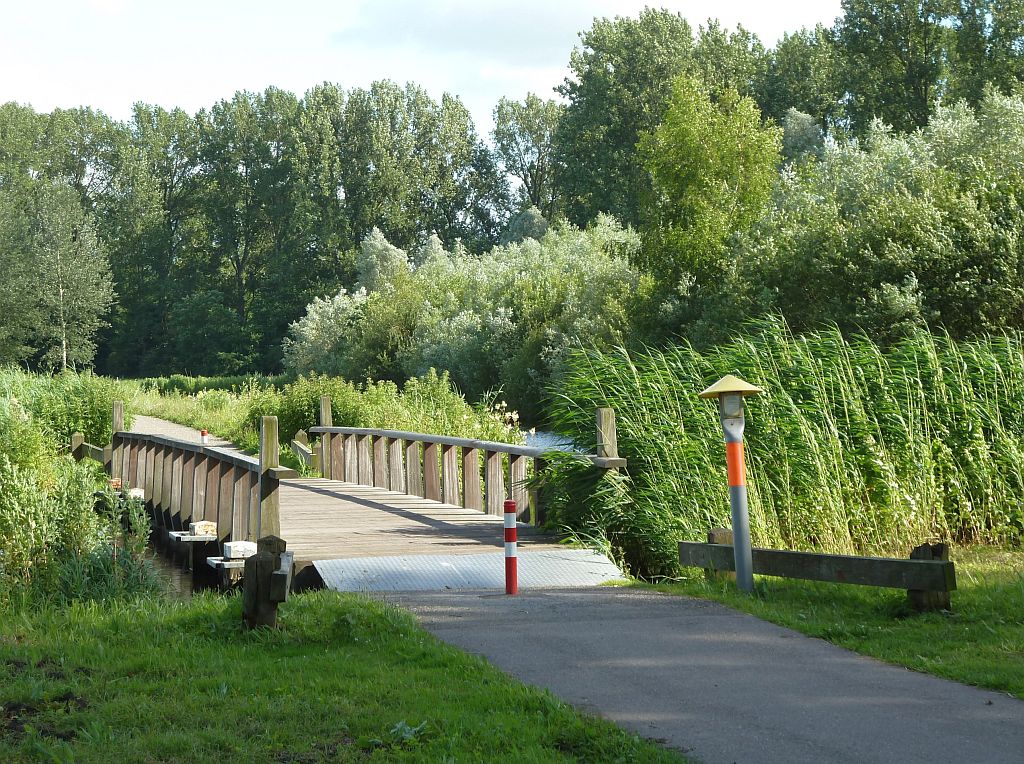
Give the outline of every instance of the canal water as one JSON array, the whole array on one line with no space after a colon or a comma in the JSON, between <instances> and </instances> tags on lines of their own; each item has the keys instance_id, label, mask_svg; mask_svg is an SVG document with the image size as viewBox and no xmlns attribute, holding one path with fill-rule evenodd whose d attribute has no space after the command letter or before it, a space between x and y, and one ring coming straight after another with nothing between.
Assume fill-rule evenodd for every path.
<instances>
[{"instance_id":1,"label":"canal water","mask_svg":"<svg viewBox=\"0 0 1024 764\"><path fill-rule=\"evenodd\" d=\"M178 565L159 551L151 542L149 547L148 554L168 597L172 599L185 601L190 599L192 590L191 574L185 571Z\"/></svg>"}]
</instances>

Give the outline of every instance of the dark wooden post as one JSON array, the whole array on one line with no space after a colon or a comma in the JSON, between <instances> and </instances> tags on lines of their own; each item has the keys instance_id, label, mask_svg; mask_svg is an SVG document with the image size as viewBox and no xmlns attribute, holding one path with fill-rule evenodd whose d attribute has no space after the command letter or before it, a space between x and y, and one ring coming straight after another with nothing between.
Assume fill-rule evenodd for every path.
<instances>
[{"instance_id":1,"label":"dark wooden post","mask_svg":"<svg viewBox=\"0 0 1024 764\"><path fill-rule=\"evenodd\" d=\"M278 431L278 421L276 416L264 416L261 423L260 470L260 507L258 528L250 531L254 538L260 538L264 536L275 536L280 533L280 523L279 514L280 510L278 490L280 482L271 474L270 470L280 466Z\"/></svg>"},{"instance_id":2,"label":"dark wooden post","mask_svg":"<svg viewBox=\"0 0 1024 764\"><path fill-rule=\"evenodd\" d=\"M527 477L527 468L526 457L519 455L509 454L509 490L511 498L516 501L517 509L517 519L524 521L531 521L531 513L527 488L524 484Z\"/></svg>"},{"instance_id":3,"label":"dark wooden post","mask_svg":"<svg viewBox=\"0 0 1024 764\"><path fill-rule=\"evenodd\" d=\"M460 501L459 490L459 480L458 451L455 446L443 445L441 449L442 475L442 498L445 503L458 506Z\"/></svg>"},{"instance_id":4,"label":"dark wooden post","mask_svg":"<svg viewBox=\"0 0 1024 764\"><path fill-rule=\"evenodd\" d=\"M907 589L909 602L914 609L921 612L940 610L951 610L951 591L942 591ZM913 549L909 559L949 561L949 545L944 543L925 543Z\"/></svg>"},{"instance_id":5,"label":"dark wooden post","mask_svg":"<svg viewBox=\"0 0 1024 764\"><path fill-rule=\"evenodd\" d=\"M506 497L503 470L503 452L486 450L485 455L485 498L486 514L502 517L504 512L503 504Z\"/></svg>"},{"instance_id":6,"label":"dark wooden post","mask_svg":"<svg viewBox=\"0 0 1024 764\"><path fill-rule=\"evenodd\" d=\"M257 543L257 553L246 559L244 568L243 591L243 619L247 627L251 629L261 626L272 627L276 626L278 604L286 600L291 581L293 563L292 554L286 551L286 541L276 536L271 535L259 539Z\"/></svg>"},{"instance_id":7,"label":"dark wooden post","mask_svg":"<svg viewBox=\"0 0 1024 764\"><path fill-rule=\"evenodd\" d=\"M332 435L328 433L322 433L320 443L320 457L321 473L324 478L330 479L334 479L332 464L332 451L331 447ZM319 423L321 427L332 427L332 409L330 395L323 395L320 399L320 408Z\"/></svg>"},{"instance_id":8,"label":"dark wooden post","mask_svg":"<svg viewBox=\"0 0 1024 764\"><path fill-rule=\"evenodd\" d=\"M731 529L723 528L711 528L707 534L707 543L733 546L733 533ZM716 583L730 581L735 583L736 577L735 571L720 571L709 568L705 570L705 577L707 581Z\"/></svg>"}]
</instances>

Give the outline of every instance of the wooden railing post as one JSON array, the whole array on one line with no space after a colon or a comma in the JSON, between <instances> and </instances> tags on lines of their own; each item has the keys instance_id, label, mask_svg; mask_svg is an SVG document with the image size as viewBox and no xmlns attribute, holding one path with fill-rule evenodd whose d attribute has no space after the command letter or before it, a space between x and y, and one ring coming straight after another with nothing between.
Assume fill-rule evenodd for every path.
<instances>
[{"instance_id":1,"label":"wooden railing post","mask_svg":"<svg viewBox=\"0 0 1024 764\"><path fill-rule=\"evenodd\" d=\"M617 438L615 413L613 408L602 407L597 409L596 414L597 438L596 456L608 458L618 458Z\"/></svg>"},{"instance_id":2,"label":"wooden railing post","mask_svg":"<svg viewBox=\"0 0 1024 764\"><path fill-rule=\"evenodd\" d=\"M82 461L81 449L85 442L84 434L79 432L73 432L71 438L71 453L74 458L79 461Z\"/></svg>"},{"instance_id":3,"label":"wooden railing post","mask_svg":"<svg viewBox=\"0 0 1024 764\"><path fill-rule=\"evenodd\" d=\"M334 479L332 467L332 451L331 447L332 435L328 433L322 433L320 443L320 455L321 473L324 478L330 479ZM319 422L321 427L332 427L332 409L330 395L323 395L320 399L320 407Z\"/></svg>"},{"instance_id":4,"label":"wooden railing post","mask_svg":"<svg viewBox=\"0 0 1024 764\"><path fill-rule=\"evenodd\" d=\"M123 432L125 428L124 423L124 406L123 402L119 400L114 400L112 406L112 433Z\"/></svg>"},{"instance_id":5,"label":"wooden railing post","mask_svg":"<svg viewBox=\"0 0 1024 764\"><path fill-rule=\"evenodd\" d=\"M475 448L462 447L463 480L463 507L484 511L484 506L480 475L480 451Z\"/></svg>"},{"instance_id":6,"label":"wooden railing post","mask_svg":"<svg viewBox=\"0 0 1024 764\"><path fill-rule=\"evenodd\" d=\"M117 434L125 430L124 419L124 405L122 401L116 399L112 404L112 425L110 474L112 478L121 480L123 485L127 476L124 463L125 453L123 441Z\"/></svg>"},{"instance_id":7,"label":"wooden railing post","mask_svg":"<svg viewBox=\"0 0 1024 764\"><path fill-rule=\"evenodd\" d=\"M249 530L250 540L260 539L266 536L278 536L280 532L280 507L278 491L279 482L269 471L280 466L280 460L278 434L278 420L276 416L263 416L261 422L260 461L259 465L260 471L260 506L258 528Z\"/></svg>"},{"instance_id":8,"label":"wooden railing post","mask_svg":"<svg viewBox=\"0 0 1024 764\"><path fill-rule=\"evenodd\" d=\"M444 445L441 452L442 474L442 497L444 502L453 505L459 505L460 500L459 491L459 483L458 450L455 446Z\"/></svg>"},{"instance_id":9,"label":"wooden railing post","mask_svg":"<svg viewBox=\"0 0 1024 764\"><path fill-rule=\"evenodd\" d=\"M503 453L499 451L486 450L485 455L485 503L487 515L504 516L504 501L506 497L504 484L503 463Z\"/></svg>"}]
</instances>

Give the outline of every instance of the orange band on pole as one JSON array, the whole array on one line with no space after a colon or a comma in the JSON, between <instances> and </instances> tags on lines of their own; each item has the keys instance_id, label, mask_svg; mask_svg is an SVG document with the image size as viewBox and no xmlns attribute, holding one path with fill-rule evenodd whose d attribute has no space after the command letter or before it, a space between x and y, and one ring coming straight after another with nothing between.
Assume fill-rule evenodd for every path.
<instances>
[{"instance_id":1,"label":"orange band on pole","mask_svg":"<svg viewBox=\"0 0 1024 764\"><path fill-rule=\"evenodd\" d=\"M728 476L729 487L746 486L743 442L726 442L726 449Z\"/></svg>"}]
</instances>

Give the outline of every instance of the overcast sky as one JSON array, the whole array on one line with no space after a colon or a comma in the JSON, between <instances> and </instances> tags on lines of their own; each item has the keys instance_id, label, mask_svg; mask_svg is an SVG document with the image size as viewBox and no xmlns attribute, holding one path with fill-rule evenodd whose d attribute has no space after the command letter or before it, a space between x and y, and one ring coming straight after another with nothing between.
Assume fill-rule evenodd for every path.
<instances>
[{"instance_id":1,"label":"overcast sky","mask_svg":"<svg viewBox=\"0 0 1024 764\"><path fill-rule=\"evenodd\" d=\"M596 16L637 15L646 4L681 12L695 27L713 15L731 28L740 22L770 45L784 33L821 22L829 26L840 11L840 0L791 0L785 3L744 0L637 2L621 0L519 0L514 3L490 3L485 0L276 0L25 0L6 4L0 26L0 102L16 101L46 112L56 107L93 106L120 120L128 118L132 104L139 101L196 112L243 89L258 91L272 85L300 94L319 82L330 81L346 87L365 86L378 79L419 82L437 99L445 90L459 95L472 112L482 135L491 129L491 112L500 96L522 99L530 90L547 98L566 75L570 51Z\"/></svg>"}]
</instances>

